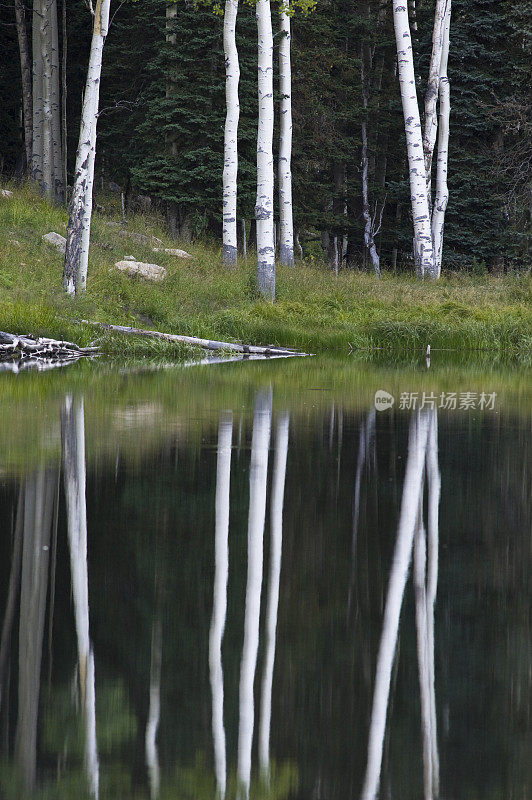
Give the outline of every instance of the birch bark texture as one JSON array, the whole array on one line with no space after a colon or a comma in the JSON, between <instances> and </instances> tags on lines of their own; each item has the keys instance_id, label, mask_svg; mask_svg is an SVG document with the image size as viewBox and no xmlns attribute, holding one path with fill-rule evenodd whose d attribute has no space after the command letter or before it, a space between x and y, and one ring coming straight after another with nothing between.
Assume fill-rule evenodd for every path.
<instances>
[{"instance_id":1,"label":"birch bark texture","mask_svg":"<svg viewBox=\"0 0 532 800\"><path fill-rule=\"evenodd\" d=\"M400 0L393 0L394 22L398 59L398 68L405 125L414 229L414 257L417 275L421 277L428 273L432 279L437 279L441 273L444 218L448 200L447 175L450 99L450 89L447 73L451 4L451 0L436 0L431 55L425 102L424 129L421 134L410 32L408 9ZM438 162L436 180L436 198L433 206L431 180L434 148L438 136ZM440 129L438 134L438 117L437 108L438 98L440 103L439 113ZM425 192L422 191L422 176L425 183Z\"/></svg>"},{"instance_id":2,"label":"birch bark texture","mask_svg":"<svg viewBox=\"0 0 532 800\"><path fill-rule=\"evenodd\" d=\"M362 182L362 206L364 222L364 244L370 256L373 268L377 276L381 278L380 260L374 240L375 230L375 219L372 218L369 199L369 185L368 172L369 162L367 126L368 106L368 97L370 89L371 75L373 63L373 55L369 42L365 41L361 45L361 84L363 111L361 126L361 160ZM365 15L369 20L369 4L363 4Z\"/></svg>"},{"instance_id":3,"label":"birch bark texture","mask_svg":"<svg viewBox=\"0 0 532 800\"><path fill-rule=\"evenodd\" d=\"M94 176L94 166L96 147L96 134L99 104L99 92L103 50L108 30L110 4L110 0L97 0L94 14L93 31L81 118L79 139L76 159L74 181L67 232L67 237L63 277L63 287L69 295L86 290L92 207L92 195Z\"/></svg>"},{"instance_id":4,"label":"birch bark texture","mask_svg":"<svg viewBox=\"0 0 532 800\"><path fill-rule=\"evenodd\" d=\"M291 76L291 25L288 6L281 6L279 31L280 35L279 46L279 84L280 102L279 106L280 124L278 173L279 193L279 220L280 224L279 247L280 262L287 266L294 267L293 207L292 202L292 174L291 169L292 135Z\"/></svg>"},{"instance_id":5,"label":"birch bark texture","mask_svg":"<svg viewBox=\"0 0 532 800\"><path fill-rule=\"evenodd\" d=\"M21 70L24 134L24 139L26 163L26 169L31 173L32 163L33 129L32 122L32 60L30 55L26 24L24 3L20 0L15 0L15 11Z\"/></svg>"},{"instance_id":6,"label":"birch bark texture","mask_svg":"<svg viewBox=\"0 0 532 800\"><path fill-rule=\"evenodd\" d=\"M258 36L258 102L259 106L257 144L257 196L255 210L257 246L257 275L259 292L266 299L275 300L275 249L273 203L274 179L273 144L274 111L273 90L273 41L270 0L257 0L256 9Z\"/></svg>"},{"instance_id":7,"label":"birch bark texture","mask_svg":"<svg viewBox=\"0 0 532 800\"><path fill-rule=\"evenodd\" d=\"M411 36L407 6L403 0L393 0L393 13L398 63L398 73L405 128L414 234L414 256L416 272L419 277L432 273L434 264L430 217L423 149L423 139L417 97Z\"/></svg>"},{"instance_id":8,"label":"birch bark texture","mask_svg":"<svg viewBox=\"0 0 532 800\"><path fill-rule=\"evenodd\" d=\"M238 90L240 74L238 54L236 43L236 25L238 9L238 0L226 0L224 14L223 37L226 78L226 116L224 136L223 202L223 240L222 253L223 263L229 266L235 266L237 261L237 193L238 151L237 138L240 108Z\"/></svg>"},{"instance_id":9,"label":"birch bark texture","mask_svg":"<svg viewBox=\"0 0 532 800\"><path fill-rule=\"evenodd\" d=\"M450 107L450 84L447 72L451 10L451 0L448 0L446 11L444 29L440 68L439 89L439 120L437 158L436 181L434 206L432 212L432 235L434 251L435 269L435 275L438 279L441 274L445 214L449 196L447 181Z\"/></svg>"},{"instance_id":10,"label":"birch bark texture","mask_svg":"<svg viewBox=\"0 0 532 800\"><path fill-rule=\"evenodd\" d=\"M33 180L38 186L42 186L42 117L43 99L42 64L40 48L40 20L43 15L42 0L33 0L32 21L32 152L31 175Z\"/></svg>"},{"instance_id":11,"label":"birch bark texture","mask_svg":"<svg viewBox=\"0 0 532 800\"><path fill-rule=\"evenodd\" d=\"M29 135L29 126L26 121L31 103L31 136L32 150L30 168L32 178L45 196L53 200L61 201L64 196L64 186L62 164L61 119L59 76L59 43L57 9L57 0L33 0L32 31L32 86L29 94L29 80L25 80L23 71L23 86L26 148ZM19 45L22 60L23 36L19 34ZM17 11L17 27L20 15Z\"/></svg>"},{"instance_id":12,"label":"birch bark texture","mask_svg":"<svg viewBox=\"0 0 532 800\"><path fill-rule=\"evenodd\" d=\"M431 177L432 159L437 133L437 103L438 99L445 25L449 0L437 0L435 8L431 57L429 67L428 83L425 95L425 106L423 140L423 145L429 204L431 203Z\"/></svg>"}]
</instances>

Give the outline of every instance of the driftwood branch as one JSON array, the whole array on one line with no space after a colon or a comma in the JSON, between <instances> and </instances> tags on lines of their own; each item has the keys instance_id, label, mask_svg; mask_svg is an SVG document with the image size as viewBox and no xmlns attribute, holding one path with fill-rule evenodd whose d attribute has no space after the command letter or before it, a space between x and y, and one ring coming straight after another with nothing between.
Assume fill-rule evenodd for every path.
<instances>
[{"instance_id":1,"label":"driftwood branch","mask_svg":"<svg viewBox=\"0 0 532 800\"><path fill-rule=\"evenodd\" d=\"M191 345L212 351L223 350L240 353L246 355L281 356L305 356L310 354L287 348L276 347L271 345L265 346L249 345L205 339L190 336L164 333L124 326L93 322L82 320L84 324L100 327L110 331L156 338L168 341Z\"/></svg>"},{"instance_id":2,"label":"driftwood branch","mask_svg":"<svg viewBox=\"0 0 532 800\"><path fill-rule=\"evenodd\" d=\"M100 348L94 347L81 347L74 343L62 340L57 340L45 337L36 337L29 335L17 335L6 332L0 331L0 362L16 361L21 362L30 361L56 362L60 361L64 363L72 360L76 360L83 356L94 356Z\"/></svg>"}]
</instances>

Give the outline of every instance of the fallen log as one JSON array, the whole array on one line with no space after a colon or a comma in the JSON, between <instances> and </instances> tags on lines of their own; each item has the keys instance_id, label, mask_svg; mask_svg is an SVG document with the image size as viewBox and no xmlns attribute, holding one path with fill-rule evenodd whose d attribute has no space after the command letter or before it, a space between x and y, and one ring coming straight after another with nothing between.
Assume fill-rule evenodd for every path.
<instances>
[{"instance_id":1,"label":"fallen log","mask_svg":"<svg viewBox=\"0 0 532 800\"><path fill-rule=\"evenodd\" d=\"M26 359L61 360L68 360L77 359L83 356L92 356L99 352L99 347L81 347L74 343L63 340L57 340L45 337L35 337L31 335L17 335L6 332L0 330L0 361L15 360L22 361Z\"/></svg>"},{"instance_id":2,"label":"fallen log","mask_svg":"<svg viewBox=\"0 0 532 800\"><path fill-rule=\"evenodd\" d=\"M311 355L288 348L277 347L270 345L266 346L250 345L206 339L183 335L163 333L158 331L140 329L131 327L81 320L82 323L115 332L157 338L167 341L193 345L208 350L225 350L246 355L282 356L305 356Z\"/></svg>"}]
</instances>

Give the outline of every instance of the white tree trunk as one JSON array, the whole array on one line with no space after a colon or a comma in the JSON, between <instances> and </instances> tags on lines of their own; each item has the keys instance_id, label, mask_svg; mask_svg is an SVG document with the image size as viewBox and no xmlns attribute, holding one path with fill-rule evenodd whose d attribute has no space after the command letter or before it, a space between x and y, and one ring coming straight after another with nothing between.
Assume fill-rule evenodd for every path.
<instances>
[{"instance_id":1,"label":"white tree trunk","mask_svg":"<svg viewBox=\"0 0 532 800\"><path fill-rule=\"evenodd\" d=\"M51 131L53 168L52 172L53 192L54 199L62 201L64 196L61 129L60 78L60 69L57 0L50 0L51 59L51 93L50 97L51 115Z\"/></svg>"},{"instance_id":2,"label":"white tree trunk","mask_svg":"<svg viewBox=\"0 0 532 800\"><path fill-rule=\"evenodd\" d=\"M423 149L423 143L415 80L412 45L407 7L403 0L393 0L394 25L398 58L398 70L405 127L414 232L414 255L417 275L422 277L427 273L434 277L434 257L431 230L431 226Z\"/></svg>"},{"instance_id":3,"label":"white tree trunk","mask_svg":"<svg viewBox=\"0 0 532 800\"><path fill-rule=\"evenodd\" d=\"M278 421L276 436L276 451L273 472L271 504L271 534L269 582L265 626L265 660L261 695L261 710L259 732L259 764L262 777L268 782L270 770L270 755L269 751L270 737L272 689L275 657L276 635L282 548L282 523L289 427L289 413L284 413Z\"/></svg>"},{"instance_id":4,"label":"white tree trunk","mask_svg":"<svg viewBox=\"0 0 532 800\"><path fill-rule=\"evenodd\" d=\"M24 130L24 138L27 174L31 175L32 168L33 148L32 141L33 131L32 88L32 58L29 49L25 12L25 8L23 0L15 0L14 4L15 8L17 35L18 40L21 70L21 79L23 114Z\"/></svg>"},{"instance_id":5,"label":"white tree trunk","mask_svg":"<svg viewBox=\"0 0 532 800\"><path fill-rule=\"evenodd\" d=\"M248 798L251 778L251 760L254 720L254 699L253 690L259 638L260 604L263 567L263 538L266 502L268 461L271 420L272 400L271 391L259 392L256 397L254 414L250 470L250 491L248 525L248 564L245 609L244 637L241 666L239 693L239 722L237 775L240 798Z\"/></svg>"},{"instance_id":6,"label":"white tree trunk","mask_svg":"<svg viewBox=\"0 0 532 800\"><path fill-rule=\"evenodd\" d=\"M61 127L62 149L62 181L65 203L67 199L68 179L67 163L68 165L67 152L67 54L68 48L67 25L66 6L67 0L62 0L62 42L61 65Z\"/></svg>"},{"instance_id":7,"label":"white tree trunk","mask_svg":"<svg viewBox=\"0 0 532 800\"><path fill-rule=\"evenodd\" d=\"M67 233L67 238L63 279L63 285L68 294L85 290L87 277L92 205L92 196L96 142L96 132L99 103L99 91L103 49L108 29L110 0L97 0L94 15L93 31L85 91L83 101L73 189Z\"/></svg>"},{"instance_id":8,"label":"white tree trunk","mask_svg":"<svg viewBox=\"0 0 532 800\"><path fill-rule=\"evenodd\" d=\"M229 265L236 265L237 259L237 188L238 154L237 139L239 116L239 103L238 88L240 73L238 55L236 44L236 24L238 9L238 0L226 0L225 7L223 32L226 78L226 115L224 139L223 200L223 263Z\"/></svg>"},{"instance_id":9,"label":"white tree trunk","mask_svg":"<svg viewBox=\"0 0 532 800\"><path fill-rule=\"evenodd\" d=\"M428 81L425 97L425 108L423 142L427 188L427 194L430 205L431 201L431 182L432 160L437 132L437 104L439 92L440 72L444 34L446 11L449 0L436 0L433 30L431 60L430 58Z\"/></svg>"},{"instance_id":10,"label":"white tree trunk","mask_svg":"<svg viewBox=\"0 0 532 800\"><path fill-rule=\"evenodd\" d=\"M266 0L257 0L256 11L258 34L258 92L259 110L257 144L257 196L255 210L258 266L257 265L258 286L260 294L267 299L275 300L275 252L273 202L274 180L273 145L274 112L273 89L273 41L270 2Z\"/></svg>"},{"instance_id":11,"label":"white tree trunk","mask_svg":"<svg viewBox=\"0 0 532 800\"><path fill-rule=\"evenodd\" d=\"M290 50L291 44L290 17L281 6L280 15L279 66L280 120L279 159L278 169L279 195L280 245L279 251L281 264L294 267L293 213L292 198L292 177L291 168L292 134L291 81L291 59Z\"/></svg>"},{"instance_id":12,"label":"white tree trunk","mask_svg":"<svg viewBox=\"0 0 532 800\"><path fill-rule=\"evenodd\" d=\"M53 198L53 165L52 132L52 109L51 105L52 85L51 48L52 36L49 3L44 0L42 7L42 15L40 19L40 40L41 50L40 54L42 67L42 193L49 198Z\"/></svg>"},{"instance_id":13,"label":"white tree trunk","mask_svg":"<svg viewBox=\"0 0 532 800\"><path fill-rule=\"evenodd\" d=\"M31 172L32 178L38 186L42 186L43 173L42 158L43 98L43 76L41 49L41 20L43 13L43 5L42 0L33 0L32 31L32 109L32 126L33 130L32 141L32 159Z\"/></svg>"},{"instance_id":14,"label":"white tree trunk","mask_svg":"<svg viewBox=\"0 0 532 800\"><path fill-rule=\"evenodd\" d=\"M392 668L395 654L399 625L401 607L411 558L413 542L421 496L424 467L430 419L427 413L419 412L411 419L407 461L396 544L387 592L381 638L378 653L368 744L368 759L361 800L374 800L377 794L379 784Z\"/></svg>"},{"instance_id":15,"label":"white tree trunk","mask_svg":"<svg viewBox=\"0 0 532 800\"><path fill-rule=\"evenodd\" d=\"M436 183L436 188L434 204L432 212L432 234L434 253L436 278L440 278L442 262L443 238L445 214L449 197L447 181L450 104L450 85L447 72L451 10L451 0L447 0L440 68L439 91L439 120Z\"/></svg>"},{"instance_id":16,"label":"white tree trunk","mask_svg":"<svg viewBox=\"0 0 532 800\"><path fill-rule=\"evenodd\" d=\"M363 107L363 113L361 125L361 157L362 179L362 204L364 223L364 244L370 255L373 267L377 277L381 278L380 259L374 241L374 223L372 219L369 199L368 170L369 163L367 125L368 89L371 74L372 60L371 50L368 42L361 45L361 83Z\"/></svg>"},{"instance_id":17,"label":"white tree trunk","mask_svg":"<svg viewBox=\"0 0 532 800\"><path fill-rule=\"evenodd\" d=\"M213 610L209 638L209 661L212 698L212 724L214 751L215 772L218 796L223 800L226 792L226 749L223 713L224 692L222 658L222 643L226 617L228 570L228 542L231 455L233 420L232 412L225 412L220 415L218 437L217 471L215 509L215 569L213 599Z\"/></svg>"},{"instance_id":18,"label":"white tree trunk","mask_svg":"<svg viewBox=\"0 0 532 800\"><path fill-rule=\"evenodd\" d=\"M85 452L84 406L82 398L75 400L69 395L65 398L62 414L62 451L67 517L67 525L70 556L73 603L78 649L79 673L82 705L85 729L85 762L90 792L94 797L98 797L99 789L99 768L96 733L94 656L91 644L89 632L89 609L88 586Z\"/></svg>"}]
</instances>

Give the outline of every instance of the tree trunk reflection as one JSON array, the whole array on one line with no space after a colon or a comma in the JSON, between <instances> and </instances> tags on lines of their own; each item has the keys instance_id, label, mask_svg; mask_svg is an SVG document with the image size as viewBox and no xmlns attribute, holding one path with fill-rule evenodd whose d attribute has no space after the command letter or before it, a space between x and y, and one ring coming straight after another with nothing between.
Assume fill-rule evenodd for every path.
<instances>
[{"instance_id":1,"label":"tree trunk reflection","mask_svg":"<svg viewBox=\"0 0 532 800\"><path fill-rule=\"evenodd\" d=\"M24 487L24 508L19 631L19 665L18 710L15 749L15 759L21 771L26 791L32 791L35 785L36 767L37 727L39 703L42 650L48 581L49 550L56 476L56 471L42 467L26 479Z\"/></svg>"},{"instance_id":2,"label":"tree trunk reflection","mask_svg":"<svg viewBox=\"0 0 532 800\"><path fill-rule=\"evenodd\" d=\"M269 584L266 615L266 626L265 661L262 685L261 711L259 733L259 764L262 777L269 783L270 759L269 747L270 741L271 709L273 675L275 656L276 636L282 549L282 524L289 428L289 414L284 412L278 420L276 434L276 450L274 463L271 505L271 535Z\"/></svg>"},{"instance_id":3,"label":"tree trunk reflection","mask_svg":"<svg viewBox=\"0 0 532 800\"><path fill-rule=\"evenodd\" d=\"M231 452L233 424L232 412L222 412L219 419L215 513L215 568L212 617L209 638L209 661L212 698L212 723L216 784L219 797L223 800L226 790L226 749L223 713L224 692L223 679L222 654L221 650L227 610L228 546Z\"/></svg>"},{"instance_id":4,"label":"tree trunk reflection","mask_svg":"<svg viewBox=\"0 0 532 800\"><path fill-rule=\"evenodd\" d=\"M248 560L243 649L241 663L239 698L239 719L237 775L240 797L248 798L251 775L251 757L254 721L254 706L253 689L258 647L263 560L263 537L265 517L268 462L272 406L271 390L258 392L255 399L250 470L250 491L248 525Z\"/></svg>"},{"instance_id":5,"label":"tree trunk reflection","mask_svg":"<svg viewBox=\"0 0 532 800\"><path fill-rule=\"evenodd\" d=\"M89 634L89 611L88 588L85 450L84 406L82 398L73 399L72 395L66 395L64 402L61 417L62 451L67 517L68 538L70 553L72 589L78 649L79 675L85 732L85 761L91 795L97 797L99 790L99 768L96 733L94 656Z\"/></svg>"},{"instance_id":6,"label":"tree trunk reflection","mask_svg":"<svg viewBox=\"0 0 532 800\"><path fill-rule=\"evenodd\" d=\"M385 606L381 638L378 654L369 735L367 768L360 800L374 800L377 794L380 776L391 676L398 634L401 607L411 558L413 542L422 494L422 483L430 421L428 414L418 411L411 419L407 460L397 538Z\"/></svg>"}]
</instances>

